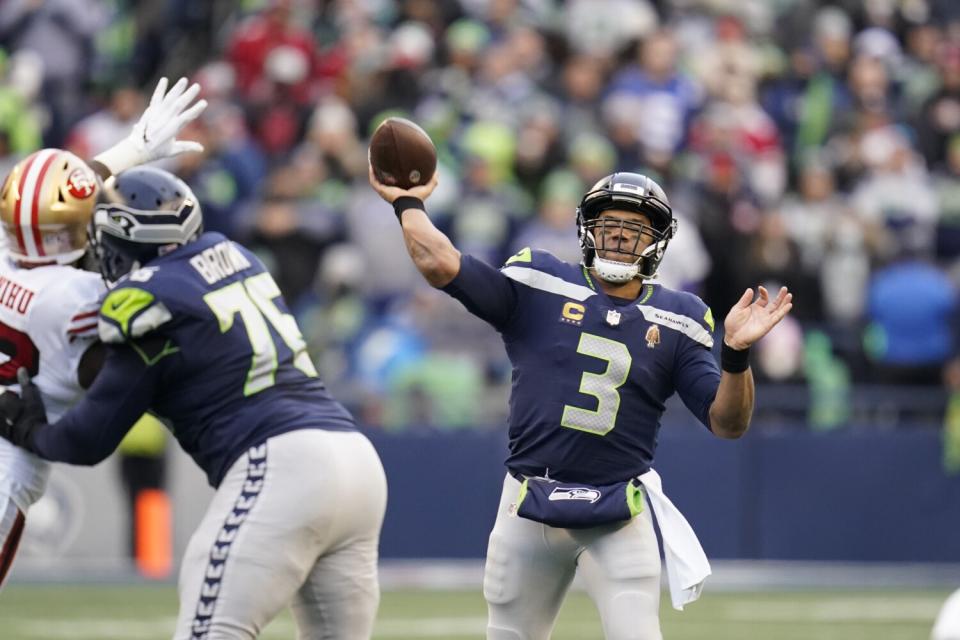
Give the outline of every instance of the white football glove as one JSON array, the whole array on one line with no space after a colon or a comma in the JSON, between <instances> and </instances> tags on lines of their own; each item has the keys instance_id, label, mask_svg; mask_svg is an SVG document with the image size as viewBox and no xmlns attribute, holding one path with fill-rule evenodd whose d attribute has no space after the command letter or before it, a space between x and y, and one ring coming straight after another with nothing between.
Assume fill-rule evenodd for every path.
<instances>
[{"instance_id":1,"label":"white football glove","mask_svg":"<svg viewBox=\"0 0 960 640\"><path fill-rule=\"evenodd\" d=\"M167 92L168 79L164 77L158 83L147 108L133 128L129 136L109 149L96 156L94 160L105 166L114 175L132 167L187 152L201 152L205 148L198 142L177 140L176 137L185 125L195 119L207 106L206 100L201 100L187 108L201 90L196 82L187 89L188 81L183 77Z\"/></svg>"}]
</instances>

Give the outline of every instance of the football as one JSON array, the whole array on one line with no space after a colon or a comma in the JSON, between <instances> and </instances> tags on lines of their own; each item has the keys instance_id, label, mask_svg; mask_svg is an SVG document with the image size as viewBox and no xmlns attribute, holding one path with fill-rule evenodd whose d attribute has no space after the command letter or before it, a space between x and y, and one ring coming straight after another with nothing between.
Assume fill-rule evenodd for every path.
<instances>
[{"instance_id":1,"label":"football","mask_svg":"<svg viewBox=\"0 0 960 640\"><path fill-rule=\"evenodd\" d=\"M436 168L437 158L436 150L429 136L421 127L409 120L397 117L390 117L380 124L371 137L369 149L369 159L377 180L386 185L395 186L405 189L427 183L433 175Z\"/></svg>"}]
</instances>

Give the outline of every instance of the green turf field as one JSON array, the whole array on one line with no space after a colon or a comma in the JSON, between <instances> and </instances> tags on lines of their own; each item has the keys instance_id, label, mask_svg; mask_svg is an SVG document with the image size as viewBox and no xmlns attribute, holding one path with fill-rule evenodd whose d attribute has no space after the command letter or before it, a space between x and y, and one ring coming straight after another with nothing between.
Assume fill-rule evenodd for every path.
<instances>
[{"instance_id":1,"label":"green turf field","mask_svg":"<svg viewBox=\"0 0 960 640\"><path fill-rule=\"evenodd\" d=\"M949 592L918 591L730 593L714 591L709 593L682 613L671 610L665 593L662 612L664 636L668 640L727 640L747 638L765 640L927 640L935 615ZM0 596L0 638L6 640L160 640L169 638L175 621L176 601L172 586L52 586L10 585ZM486 607L479 592L447 591L393 591L384 593L374 637L393 640L483 638ZM584 593L574 592L569 595L552 638L556 640L602 640L598 616ZM270 625L261 637L267 639L294 638L292 618L285 614Z\"/></svg>"}]
</instances>

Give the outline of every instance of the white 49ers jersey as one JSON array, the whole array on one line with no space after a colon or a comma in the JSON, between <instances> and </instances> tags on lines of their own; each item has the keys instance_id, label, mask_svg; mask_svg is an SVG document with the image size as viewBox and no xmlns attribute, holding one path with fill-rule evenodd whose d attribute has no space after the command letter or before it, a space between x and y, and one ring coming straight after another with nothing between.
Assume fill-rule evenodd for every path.
<instances>
[{"instance_id":1,"label":"white 49ers jersey","mask_svg":"<svg viewBox=\"0 0 960 640\"><path fill-rule=\"evenodd\" d=\"M79 384L77 371L81 357L97 338L98 301L106 289L99 275L66 266L53 265L24 269L13 264L4 252L0 252L0 386L20 391L16 381L17 370L23 366L28 369L43 398L49 422L55 421L79 399L83 391ZM23 511L43 493L49 466L32 455L0 439L0 501L9 494Z\"/></svg>"}]
</instances>

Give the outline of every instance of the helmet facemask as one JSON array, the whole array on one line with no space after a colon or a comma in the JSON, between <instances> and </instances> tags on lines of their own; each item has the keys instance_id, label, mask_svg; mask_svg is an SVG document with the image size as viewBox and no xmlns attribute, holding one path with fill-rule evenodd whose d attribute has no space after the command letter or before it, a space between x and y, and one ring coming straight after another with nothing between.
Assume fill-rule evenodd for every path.
<instances>
[{"instance_id":1,"label":"helmet facemask","mask_svg":"<svg viewBox=\"0 0 960 640\"><path fill-rule=\"evenodd\" d=\"M615 284L623 284L635 278L652 279L656 277L657 271L669 243L676 231L676 221L662 189L651 179L643 175L630 173L617 173L600 180L583 198L577 210L578 233L584 265L605 281ZM644 215L650 223L601 216L601 212L609 210L628 211ZM614 242L616 246L604 246L604 242ZM614 259L611 254L615 254L621 259Z\"/></svg>"},{"instance_id":2,"label":"helmet facemask","mask_svg":"<svg viewBox=\"0 0 960 640\"><path fill-rule=\"evenodd\" d=\"M641 222L611 217L600 216L581 225L581 242L587 247L592 257L590 266L603 280L616 284L628 282L634 278L651 279L656 277L657 269L673 234L673 224L665 231L656 230L653 226ZM617 254L621 259L616 259L610 254Z\"/></svg>"}]
</instances>

